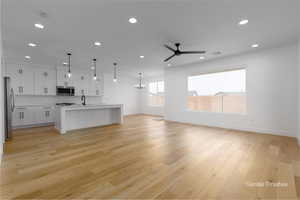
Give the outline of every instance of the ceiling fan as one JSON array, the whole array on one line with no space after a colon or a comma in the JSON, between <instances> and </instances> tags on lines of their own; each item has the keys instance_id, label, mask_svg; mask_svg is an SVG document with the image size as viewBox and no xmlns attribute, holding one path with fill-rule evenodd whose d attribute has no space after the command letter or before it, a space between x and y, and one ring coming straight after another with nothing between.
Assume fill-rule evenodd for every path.
<instances>
[{"instance_id":1,"label":"ceiling fan","mask_svg":"<svg viewBox=\"0 0 300 200\"><path fill-rule=\"evenodd\" d=\"M164 45L165 47L174 53L174 54L169 57L163 61L166 62L173 58L175 56L179 56L185 54L203 54L207 52L205 51L182 51L179 49L180 45L180 43L175 43L176 49L173 48L167 45Z\"/></svg>"}]
</instances>

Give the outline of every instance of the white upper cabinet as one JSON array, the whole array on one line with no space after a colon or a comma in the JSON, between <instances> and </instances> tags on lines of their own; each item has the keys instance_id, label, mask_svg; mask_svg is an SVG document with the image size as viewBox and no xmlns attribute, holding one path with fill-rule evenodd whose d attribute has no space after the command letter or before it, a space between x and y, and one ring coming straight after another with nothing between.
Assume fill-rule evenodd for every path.
<instances>
[{"instance_id":1,"label":"white upper cabinet","mask_svg":"<svg viewBox=\"0 0 300 200\"><path fill-rule=\"evenodd\" d=\"M48 67L38 66L35 67L26 65L27 66L16 64L7 64L6 67L6 75L12 78L11 84L14 91L16 95L56 95L56 86L73 87L75 88L75 96L79 96L83 95L90 96L103 96L103 76L101 72L97 73L98 80L93 80L93 71L86 69L80 68L82 69L72 69L72 75L70 79L67 75L68 67L58 67L57 69Z\"/></svg>"},{"instance_id":2,"label":"white upper cabinet","mask_svg":"<svg viewBox=\"0 0 300 200\"><path fill-rule=\"evenodd\" d=\"M71 87L74 86L74 73L72 70L72 75L70 79L67 75L68 71L68 68L66 67L58 67L57 70L57 78L56 83L57 81L57 86Z\"/></svg>"},{"instance_id":3,"label":"white upper cabinet","mask_svg":"<svg viewBox=\"0 0 300 200\"><path fill-rule=\"evenodd\" d=\"M89 86L89 82L91 81L90 71L85 70L81 70L77 69L72 72L74 72L73 81L74 79L75 95L78 96L84 95L88 96L89 94L89 90L90 90Z\"/></svg>"},{"instance_id":4,"label":"white upper cabinet","mask_svg":"<svg viewBox=\"0 0 300 200\"><path fill-rule=\"evenodd\" d=\"M90 85L89 86L90 89L89 94L91 96L102 96L103 94L103 86L104 80L102 79L104 79L103 75L99 73L100 74L97 74L98 79L96 80L95 80L91 77Z\"/></svg>"},{"instance_id":5,"label":"white upper cabinet","mask_svg":"<svg viewBox=\"0 0 300 200\"><path fill-rule=\"evenodd\" d=\"M11 77L11 82L12 88L13 88L16 95L34 95L34 75L33 70L30 66L26 66L17 64L9 64L7 65L6 66L6 75L10 77Z\"/></svg>"},{"instance_id":6,"label":"white upper cabinet","mask_svg":"<svg viewBox=\"0 0 300 200\"><path fill-rule=\"evenodd\" d=\"M35 69L35 94L38 95L56 95L56 70L54 69L50 69L44 68L46 69L40 68L42 69Z\"/></svg>"}]
</instances>

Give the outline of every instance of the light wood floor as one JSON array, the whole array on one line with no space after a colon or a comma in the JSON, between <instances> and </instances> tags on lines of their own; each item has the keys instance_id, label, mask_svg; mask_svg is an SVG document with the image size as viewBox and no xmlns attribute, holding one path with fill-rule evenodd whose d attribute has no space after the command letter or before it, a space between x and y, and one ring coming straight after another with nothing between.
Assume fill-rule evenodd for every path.
<instances>
[{"instance_id":1,"label":"light wood floor","mask_svg":"<svg viewBox=\"0 0 300 200\"><path fill-rule=\"evenodd\" d=\"M151 116L140 115L127 117L123 126L115 125L76 131L60 136L52 127L36 128L20 130L15 132L13 141L7 143L1 169L1 199L11 198L20 199L85 199L89 198L98 199L112 198L117 199L129 198L142 199L149 198L172 199L185 199L189 198L200 199L214 198L219 199L296 199L300 183L300 156L296 140L291 138L243 132L197 126L161 121Z\"/></svg>"}]
</instances>

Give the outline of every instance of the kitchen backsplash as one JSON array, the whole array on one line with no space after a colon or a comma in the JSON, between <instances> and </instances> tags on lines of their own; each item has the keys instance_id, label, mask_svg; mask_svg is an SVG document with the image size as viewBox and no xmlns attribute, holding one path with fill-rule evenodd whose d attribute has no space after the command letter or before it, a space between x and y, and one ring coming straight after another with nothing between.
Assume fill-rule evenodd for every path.
<instances>
[{"instance_id":1,"label":"kitchen backsplash","mask_svg":"<svg viewBox=\"0 0 300 200\"><path fill-rule=\"evenodd\" d=\"M50 96L16 96L15 98L15 102L16 106L33 105L53 105L57 103L63 103L61 102L68 103L72 103L81 104L81 97L76 96L74 97L68 97ZM89 104L101 104L102 102L102 97L86 97L86 103Z\"/></svg>"}]
</instances>

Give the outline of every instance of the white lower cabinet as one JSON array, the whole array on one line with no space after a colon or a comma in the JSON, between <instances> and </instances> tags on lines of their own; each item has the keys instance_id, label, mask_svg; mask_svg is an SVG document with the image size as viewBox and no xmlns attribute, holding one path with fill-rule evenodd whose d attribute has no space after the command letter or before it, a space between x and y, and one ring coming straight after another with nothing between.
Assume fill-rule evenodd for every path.
<instances>
[{"instance_id":1,"label":"white lower cabinet","mask_svg":"<svg viewBox=\"0 0 300 200\"><path fill-rule=\"evenodd\" d=\"M54 113L55 111L53 107L43 107L42 110L41 110L38 112L40 116L41 122L42 123L50 123L54 122Z\"/></svg>"},{"instance_id":2,"label":"white lower cabinet","mask_svg":"<svg viewBox=\"0 0 300 200\"><path fill-rule=\"evenodd\" d=\"M34 123L35 119L34 115L34 111L31 109L26 108L28 107L17 107L13 113L13 117L12 122L13 126L26 126Z\"/></svg>"},{"instance_id":3,"label":"white lower cabinet","mask_svg":"<svg viewBox=\"0 0 300 200\"><path fill-rule=\"evenodd\" d=\"M40 126L38 125L53 123L54 121L54 115L55 109L51 106L19 106L21 107L16 107L15 111L13 113L12 126L15 128L21 127L36 126Z\"/></svg>"}]
</instances>

